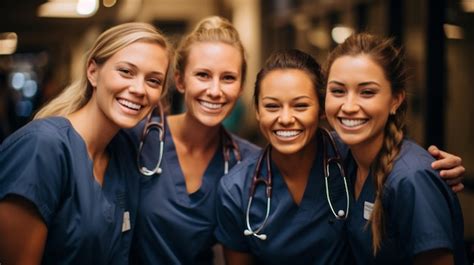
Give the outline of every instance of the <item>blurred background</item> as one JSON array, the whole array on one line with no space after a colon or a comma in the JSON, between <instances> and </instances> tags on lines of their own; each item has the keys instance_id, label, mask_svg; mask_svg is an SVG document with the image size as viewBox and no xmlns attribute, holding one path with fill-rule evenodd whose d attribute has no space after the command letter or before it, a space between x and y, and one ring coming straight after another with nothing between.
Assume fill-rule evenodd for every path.
<instances>
[{"instance_id":1,"label":"blurred background","mask_svg":"<svg viewBox=\"0 0 474 265\"><path fill-rule=\"evenodd\" d=\"M470 206L474 204L474 140L474 105L471 101L474 97L474 58L473 53L474 39L474 0L225 0L5 0L1 0L0 5L0 141L30 120L39 107L56 95L80 72L83 54L102 31L121 22L139 21L153 24L162 30L175 43L202 18L209 15L219 15L230 19L239 31L247 51L249 70L244 95L226 124L229 129L260 145L264 144L255 125L255 117L251 99L255 76L261 64L272 51L283 48L297 48L312 54L320 63L324 62L329 51L353 32L366 31L393 37L406 48L411 74L409 85L409 135L425 147L432 144L462 157L466 169L465 190L459 194L465 218L465 234L468 250L474 254L474 212ZM181 98L172 92L172 112L179 112L181 108Z\"/></svg>"}]
</instances>

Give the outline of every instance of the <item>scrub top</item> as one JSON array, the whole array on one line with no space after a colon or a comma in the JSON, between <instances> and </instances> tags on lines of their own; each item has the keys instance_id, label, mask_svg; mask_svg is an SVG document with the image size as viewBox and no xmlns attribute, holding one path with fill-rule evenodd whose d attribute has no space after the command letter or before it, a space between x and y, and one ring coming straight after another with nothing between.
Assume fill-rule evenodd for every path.
<instances>
[{"instance_id":1,"label":"scrub top","mask_svg":"<svg viewBox=\"0 0 474 265\"><path fill-rule=\"evenodd\" d=\"M198 190L190 194L186 190L185 180L179 162L177 153L170 130L165 126L165 138L164 155L162 163L162 173L150 177L142 176L140 203L137 221L137 229L134 240L132 254L133 264L148 264L152 265L167 264L212 264L213 258L212 247L216 242L213 233L216 226L215 201L218 182L224 173L224 162L222 145L218 148L204 173L201 186ZM146 139L142 157L148 168L155 168L158 159L159 147L159 137L153 130ZM258 147L232 134L233 139L239 148L242 160L258 154ZM137 140L142 133L144 122L129 132L136 135ZM230 167L234 166L237 162L231 151Z\"/></svg>"},{"instance_id":2,"label":"scrub top","mask_svg":"<svg viewBox=\"0 0 474 265\"><path fill-rule=\"evenodd\" d=\"M283 177L274 163L270 162L272 174L272 191L270 215L267 224L260 233L267 234L267 240L262 240L252 235L248 236L244 235L244 231L247 227L246 222L246 213L249 197L249 192L256 169L257 159L248 160L232 169L230 173L222 178L218 190L219 198L217 202L218 226L215 233L217 240L226 247L235 251L251 253L256 259L258 264L319 264L324 265L339 264L352 264L348 257L348 247L345 228L345 221L336 219L330 209L326 196L323 166L323 155L319 132L318 152L315 158L302 200L299 205L295 204ZM260 184L256 190L250 211L250 223L254 231L263 222L266 212L267 199L265 193L265 185ZM346 190L340 186L330 186L330 192L336 209L346 209ZM268 175L267 169L267 160L263 157L260 177L265 179ZM340 182L341 178L340 173L331 176Z\"/></svg>"},{"instance_id":3,"label":"scrub top","mask_svg":"<svg viewBox=\"0 0 474 265\"><path fill-rule=\"evenodd\" d=\"M9 195L20 196L34 204L46 224L48 231L43 257L42 264L127 264L138 201L139 177L135 167L130 166L134 157L132 144L125 135L119 132L107 147L111 158L101 187L93 175L93 163L89 158L85 143L66 118L60 117L51 117L33 121L17 131L5 140L0 148L0 200Z\"/></svg>"},{"instance_id":4,"label":"scrub top","mask_svg":"<svg viewBox=\"0 0 474 265\"><path fill-rule=\"evenodd\" d=\"M412 264L414 256L425 251L443 248L451 250L454 256L455 264L467 264L463 240L463 220L458 198L439 176L438 172L431 168L431 163L435 160L428 152L413 142L404 139L400 153L394 164L392 172L388 175L384 187L382 202L386 219L385 236L382 242L382 247L376 257L373 256L370 223L366 229L375 197L375 190L372 177L370 173L357 200L353 198L351 213L348 221L349 239L351 248L357 263L362 265L373 264ZM353 158L350 153L347 159L349 174L355 178L357 167Z\"/></svg>"}]
</instances>

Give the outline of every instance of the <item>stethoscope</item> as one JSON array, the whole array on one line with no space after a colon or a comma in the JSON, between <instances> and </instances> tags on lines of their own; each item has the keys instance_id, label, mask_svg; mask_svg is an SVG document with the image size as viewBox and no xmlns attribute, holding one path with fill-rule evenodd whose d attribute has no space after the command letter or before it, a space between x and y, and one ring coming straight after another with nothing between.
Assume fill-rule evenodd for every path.
<instances>
[{"instance_id":1,"label":"stethoscope","mask_svg":"<svg viewBox=\"0 0 474 265\"><path fill-rule=\"evenodd\" d=\"M271 160L271 145L268 145L258 159L249 193L249 198L246 213L246 223L247 229L244 230L244 235L249 236L251 235L256 237L261 240L266 240L268 235L261 233L261 232L266 225L270 214L272 190L272 174L270 162ZM322 132L323 164L324 169L326 197L332 213L336 219L343 220L348 217L349 211L350 198L346 175L342 165L342 161L335 144L334 140L329 132L323 128L319 128ZM336 212L335 208L330 197L329 187L330 167L332 163L336 164L340 174L343 179L346 196L346 210L340 209ZM250 223L250 211L255 193L258 184L265 184L265 193L267 202L266 205L266 213L263 222L255 229L253 229ZM266 159L266 166L267 174L266 178L260 177L263 159ZM334 156L329 158L328 157L328 152L325 141L328 140L334 152Z\"/></svg>"},{"instance_id":2,"label":"stethoscope","mask_svg":"<svg viewBox=\"0 0 474 265\"><path fill-rule=\"evenodd\" d=\"M155 174L162 174L162 168L161 166L163 158L165 137L165 119L163 110L160 104L158 106L151 111L147 118L147 120L142 133L137 156L137 162L138 168L141 173L146 176L151 176ZM140 158L142 153L145 141L150 132L154 130L158 131L159 137L159 154L156 166L152 169L147 168L142 162ZM224 163L224 174L227 174L229 170L229 166L231 158L231 149L238 164L241 162L241 158L240 151L237 144L231 136L224 127L221 127L222 140ZM158 119L153 119L156 115L152 115L158 110Z\"/></svg>"}]
</instances>

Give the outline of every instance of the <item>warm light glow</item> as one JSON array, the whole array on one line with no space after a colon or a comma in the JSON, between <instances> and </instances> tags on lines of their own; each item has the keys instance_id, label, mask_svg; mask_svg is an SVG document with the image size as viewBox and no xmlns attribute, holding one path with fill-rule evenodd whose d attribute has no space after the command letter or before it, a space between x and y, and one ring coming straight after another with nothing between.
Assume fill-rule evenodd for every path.
<instances>
[{"instance_id":1,"label":"warm light glow","mask_svg":"<svg viewBox=\"0 0 474 265\"><path fill-rule=\"evenodd\" d=\"M351 27L339 26L337 26L332 29L331 34L332 38L335 42L339 44L341 43L353 33L353 29L349 28Z\"/></svg>"},{"instance_id":2,"label":"warm light glow","mask_svg":"<svg viewBox=\"0 0 474 265\"><path fill-rule=\"evenodd\" d=\"M106 7L113 7L116 3L118 1L114 0L103 0L103 5Z\"/></svg>"},{"instance_id":3,"label":"warm light glow","mask_svg":"<svg viewBox=\"0 0 474 265\"><path fill-rule=\"evenodd\" d=\"M78 14L86 16L89 16L93 14L97 11L98 7L98 0L78 0L77 6L76 10Z\"/></svg>"},{"instance_id":4,"label":"warm light glow","mask_svg":"<svg viewBox=\"0 0 474 265\"><path fill-rule=\"evenodd\" d=\"M8 32L4 33L0 33L0 54L3 55L7 55L12 54L16 51L18 38L16 33L12 32Z\"/></svg>"},{"instance_id":5,"label":"warm light glow","mask_svg":"<svg viewBox=\"0 0 474 265\"><path fill-rule=\"evenodd\" d=\"M89 17L95 14L98 8L98 0L50 0L38 7L38 16L43 17L74 18Z\"/></svg>"},{"instance_id":6,"label":"warm light glow","mask_svg":"<svg viewBox=\"0 0 474 265\"><path fill-rule=\"evenodd\" d=\"M321 49L329 49L331 42L328 32L324 30L324 28L320 27L322 28L315 28L309 31L307 34L308 41L313 45Z\"/></svg>"},{"instance_id":7,"label":"warm light glow","mask_svg":"<svg viewBox=\"0 0 474 265\"><path fill-rule=\"evenodd\" d=\"M462 9L463 7L464 12L474 12L474 0L462 0L461 3Z\"/></svg>"},{"instance_id":8,"label":"warm light glow","mask_svg":"<svg viewBox=\"0 0 474 265\"><path fill-rule=\"evenodd\" d=\"M463 39L464 37L464 30L460 26L449 24L444 24L444 30L446 38L451 39Z\"/></svg>"}]
</instances>

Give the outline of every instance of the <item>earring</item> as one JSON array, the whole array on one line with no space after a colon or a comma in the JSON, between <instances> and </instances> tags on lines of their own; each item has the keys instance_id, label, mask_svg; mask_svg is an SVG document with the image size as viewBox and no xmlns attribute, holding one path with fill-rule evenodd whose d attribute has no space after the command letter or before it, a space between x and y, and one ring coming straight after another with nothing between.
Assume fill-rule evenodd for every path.
<instances>
[{"instance_id":1,"label":"earring","mask_svg":"<svg viewBox=\"0 0 474 265\"><path fill-rule=\"evenodd\" d=\"M392 110L391 112L390 110L390 115L395 115L396 114L396 110Z\"/></svg>"}]
</instances>

